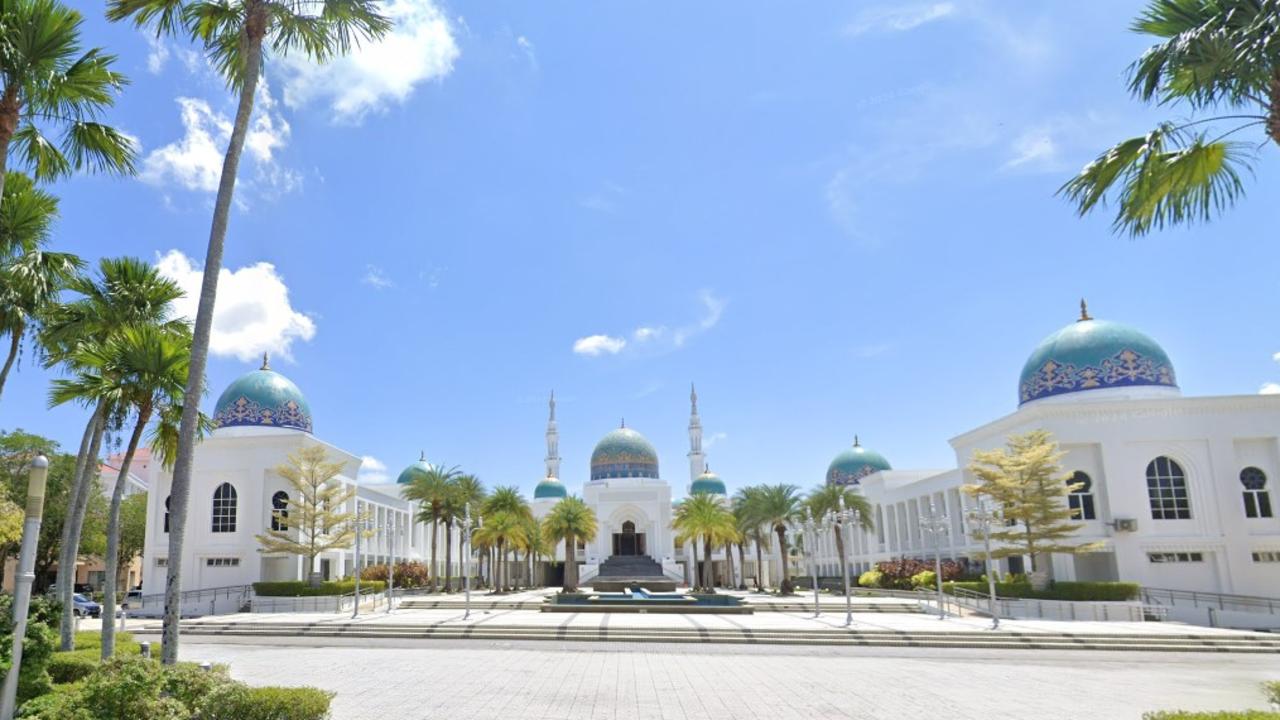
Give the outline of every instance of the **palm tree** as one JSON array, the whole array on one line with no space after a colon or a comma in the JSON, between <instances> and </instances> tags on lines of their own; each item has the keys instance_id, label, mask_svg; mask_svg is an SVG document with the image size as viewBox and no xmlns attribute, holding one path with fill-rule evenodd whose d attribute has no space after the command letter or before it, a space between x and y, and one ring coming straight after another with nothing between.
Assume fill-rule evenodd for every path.
<instances>
[{"instance_id":1,"label":"palm tree","mask_svg":"<svg viewBox=\"0 0 1280 720\"><path fill-rule=\"evenodd\" d=\"M699 586L706 591L714 592L714 579L712 575L712 552L719 546L727 546L739 537L734 516L716 495L704 493L697 493L685 499L676 507L672 526L677 532L676 543L693 542L696 564L697 542L703 542L703 569Z\"/></svg>"},{"instance_id":2,"label":"palm tree","mask_svg":"<svg viewBox=\"0 0 1280 720\"><path fill-rule=\"evenodd\" d=\"M157 35L180 35L185 39L203 44L212 64L238 96L238 105L224 160L214 208L195 323L191 363L179 433L179 443L171 487L171 512L162 659L166 665L177 662L180 580L194 448L198 422L197 407L203 389L217 284L238 168L252 113L266 47L278 58L297 52L318 63L349 52L354 43L381 37L392 28L390 20L379 12L379 0L115 0L108 0L107 17L114 21L130 19L138 26L155 30Z\"/></svg>"},{"instance_id":3,"label":"palm tree","mask_svg":"<svg viewBox=\"0 0 1280 720\"><path fill-rule=\"evenodd\" d=\"M753 515L755 498L759 493L759 486L750 486L740 489L733 499L733 510L739 531L745 538L749 538L754 545L757 559L755 582L757 591L763 591L763 551L769 547L769 532L761 521Z\"/></svg>"},{"instance_id":4,"label":"palm tree","mask_svg":"<svg viewBox=\"0 0 1280 720\"><path fill-rule=\"evenodd\" d=\"M570 495L559 500L542 520L542 535L552 545L547 553L554 557L555 546L562 541L565 547L565 563L562 592L577 592L578 572L576 548L578 540L589 543L595 539L598 529L598 524L594 511L580 498Z\"/></svg>"},{"instance_id":5,"label":"palm tree","mask_svg":"<svg viewBox=\"0 0 1280 720\"><path fill-rule=\"evenodd\" d=\"M823 484L814 488L807 497L805 502L807 510L816 518L820 518L830 513L834 515L843 510L849 510L858 512L860 528L870 531L874 528L870 504L862 494L854 487L831 484ZM847 562L842 522L838 521L833 524L832 530L838 553L843 562Z\"/></svg>"},{"instance_id":6,"label":"palm tree","mask_svg":"<svg viewBox=\"0 0 1280 720\"><path fill-rule=\"evenodd\" d=\"M1244 191L1240 169L1250 169L1256 148L1269 142L1280 147L1280 54L1275 47L1280 25L1280 5L1256 0L1151 0L1132 26L1133 31L1161 39L1129 67L1129 90L1135 98L1165 106L1184 106L1192 118L1182 122L1163 122L1146 134L1117 143L1090 163L1058 190L1084 215L1111 197L1118 207L1112 228L1139 237L1154 228L1206 220L1234 204ZM1237 132L1262 127L1261 142L1228 140Z\"/></svg>"},{"instance_id":7,"label":"palm tree","mask_svg":"<svg viewBox=\"0 0 1280 720\"><path fill-rule=\"evenodd\" d=\"M525 541L523 516L507 511L495 511L484 516L484 525L477 531L478 541L496 549L498 562L495 567L495 592L506 592L510 585L510 570L505 553L512 547L518 547Z\"/></svg>"},{"instance_id":8,"label":"palm tree","mask_svg":"<svg viewBox=\"0 0 1280 720\"><path fill-rule=\"evenodd\" d=\"M437 566L437 554L438 524L445 519L445 505L451 501L453 493L452 483L461 473L457 466L447 468L440 464L434 464L423 474L417 477L409 484L404 493L404 498L419 502L421 506L418 520L431 523L431 553L430 557L431 593L439 590Z\"/></svg>"},{"instance_id":9,"label":"palm tree","mask_svg":"<svg viewBox=\"0 0 1280 720\"><path fill-rule=\"evenodd\" d=\"M446 543L445 558L446 572L445 589L448 593L451 589L451 570L450 559L452 552L452 533L453 521L464 517L469 507L474 507L478 513L486 495L483 485L476 476L469 474L458 474L450 483L451 492L448 501L444 504L443 513L446 517ZM463 551L462 539L459 539L459 551L460 569L463 565L461 555Z\"/></svg>"},{"instance_id":10,"label":"palm tree","mask_svg":"<svg viewBox=\"0 0 1280 720\"><path fill-rule=\"evenodd\" d=\"M524 546L528 577L528 587L535 587L541 583L536 582L535 574L537 562L541 555L546 554L550 545L545 539L541 531L541 526L537 519L531 515L523 521L525 540Z\"/></svg>"},{"instance_id":11,"label":"palm tree","mask_svg":"<svg viewBox=\"0 0 1280 720\"><path fill-rule=\"evenodd\" d=\"M6 172L10 148L17 151L19 161L40 180L59 178L81 169L133 174L137 147L127 135L97 121L102 112L113 105L117 94L128 81L111 68L117 58L97 48L83 50L80 41L82 14L54 0L7 0L0 4L0 82L4 83L0 99L0 191L7 182ZM46 137L49 131L61 131L57 142Z\"/></svg>"},{"instance_id":12,"label":"palm tree","mask_svg":"<svg viewBox=\"0 0 1280 720\"><path fill-rule=\"evenodd\" d=\"M190 332L172 333L155 326L141 326L126 329L100 345L82 349L77 364L82 368L75 379L57 379L52 386L54 399L75 399L100 390L108 391L120 404L121 414L134 414L134 423L112 493L108 517L105 583L102 606L105 619L115 615L120 535L120 513L131 465L145 429L156 413L165 418L164 409L181 401L189 356ZM114 622L105 622L102 628L102 659L109 659L114 651Z\"/></svg>"},{"instance_id":13,"label":"palm tree","mask_svg":"<svg viewBox=\"0 0 1280 720\"><path fill-rule=\"evenodd\" d=\"M63 364L71 373L79 370L78 359L86 349L104 342L130 327L153 325L167 332L179 332L186 327L184 321L171 319L171 303L183 295L180 287L149 264L133 258L102 258L96 277L76 277L68 288L81 296L71 302L53 307L43 319L40 338L48 366ZM57 577L58 596L62 600L61 645L65 651L74 648L72 593L74 570L81 533L100 446L109 419L118 412L117 398L107 391L76 398L63 396L58 402L81 402L95 407L81 441L69 503L69 511L63 526ZM111 378L100 378L104 388L111 385Z\"/></svg>"},{"instance_id":14,"label":"palm tree","mask_svg":"<svg viewBox=\"0 0 1280 720\"><path fill-rule=\"evenodd\" d=\"M3 199L0 203L0 336L10 335L10 348L0 372L0 394L2 394L7 377L17 358L25 333L33 328L48 307L57 301L59 294L84 266L77 256L66 253L51 253L44 250L58 213L58 201L55 196L36 187L32 180L21 173L9 172L3 187Z\"/></svg>"},{"instance_id":15,"label":"palm tree","mask_svg":"<svg viewBox=\"0 0 1280 720\"><path fill-rule=\"evenodd\" d=\"M529 505L517 488L509 486L495 488L485 502L483 510L486 525L491 522L491 517L505 516L502 521L511 523L511 531L494 535L498 540L494 545L496 550L500 569L506 578L500 589L504 590L510 585L510 573L506 553L523 542L523 521L532 515Z\"/></svg>"},{"instance_id":16,"label":"palm tree","mask_svg":"<svg viewBox=\"0 0 1280 720\"><path fill-rule=\"evenodd\" d=\"M796 485L783 484L762 485L749 497L747 514L760 524L768 526L775 534L778 542L781 559L781 582L779 593L785 595L793 594L794 588L790 578L788 562L789 546L787 531L790 525L800 518L802 502Z\"/></svg>"}]
</instances>

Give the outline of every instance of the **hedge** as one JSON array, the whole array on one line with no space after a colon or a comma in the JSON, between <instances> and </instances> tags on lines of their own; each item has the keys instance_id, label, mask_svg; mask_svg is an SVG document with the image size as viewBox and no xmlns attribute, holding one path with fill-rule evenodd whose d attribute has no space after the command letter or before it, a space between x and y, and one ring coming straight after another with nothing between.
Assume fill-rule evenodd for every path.
<instances>
[{"instance_id":1,"label":"hedge","mask_svg":"<svg viewBox=\"0 0 1280 720\"><path fill-rule=\"evenodd\" d=\"M1184 710L1167 710L1159 712L1148 712L1142 716L1142 720L1280 720L1280 712L1273 712L1266 710L1222 710L1214 712L1188 712Z\"/></svg>"},{"instance_id":2,"label":"hedge","mask_svg":"<svg viewBox=\"0 0 1280 720\"><path fill-rule=\"evenodd\" d=\"M328 717L330 703L333 694L313 687L256 687L249 689L244 703L237 710L237 714L229 715L240 720L315 720Z\"/></svg>"},{"instance_id":3,"label":"hedge","mask_svg":"<svg viewBox=\"0 0 1280 720\"><path fill-rule=\"evenodd\" d=\"M302 597L343 595L352 593L356 590L354 580L322 582L318 587L312 587L305 581L259 582L253 584L255 594L264 597ZM385 590L387 583L379 581L361 581L361 592L381 592Z\"/></svg>"},{"instance_id":4,"label":"hedge","mask_svg":"<svg viewBox=\"0 0 1280 720\"><path fill-rule=\"evenodd\" d=\"M48 663L47 670L54 684L61 684L77 682L93 673L99 666L101 649L85 649L66 652L55 652Z\"/></svg>"},{"instance_id":5,"label":"hedge","mask_svg":"<svg viewBox=\"0 0 1280 720\"><path fill-rule=\"evenodd\" d=\"M1066 601L1126 601L1136 599L1139 595L1140 587L1137 583L1114 582L1057 582L1045 591L1034 591L1027 582L1017 583L996 583L996 594L1001 597L1055 600ZM944 582L944 589L949 593L955 588L966 589L984 594L988 593L988 583L979 581Z\"/></svg>"},{"instance_id":6,"label":"hedge","mask_svg":"<svg viewBox=\"0 0 1280 720\"><path fill-rule=\"evenodd\" d=\"M1262 684L1264 693L1267 697L1269 702L1274 706L1280 707L1280 681L1273 681L1271 682L1266 682Z\"/></svg>"}]
</instances>

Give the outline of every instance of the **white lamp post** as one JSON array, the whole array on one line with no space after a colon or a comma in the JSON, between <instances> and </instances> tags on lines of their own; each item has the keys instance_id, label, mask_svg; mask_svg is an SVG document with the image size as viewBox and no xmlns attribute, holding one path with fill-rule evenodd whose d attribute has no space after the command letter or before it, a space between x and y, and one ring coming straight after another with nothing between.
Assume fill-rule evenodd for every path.
<instances>
[{"instance_id":1,"label":"white lamp post","mask_svg":"<svg viewBox=\"0 0 1280 720\"><path fill-rule=\"evenodd\" d=\"M358 617L360 601L360 584L361 578L360 555L360 540L365 531L372 526L372 522L367 519L358 519L352 522L355 528L355 534L354 555L353 559L354 567L354 598L352 620Z\"/></svg>"},{"instance_id":2,"label":"white lamp post","mask_svg":"<svg viewBox=\"0 0 1280 720\"><path fill-rule=\"evenodd\" d=\"M0 703L0 719L11 720L14 716L18 683L34 573L34 560L42 517L49 462L42 454L32 459L28 474L28 489L23 533L15 584L15 594L13 604L13 645L11 653L11 666L5 678Z\"/></svg>"},{"instance_id":3,"label":"white lamp post","mask_svg":"<svg viewBox=\"0 0 1280 720\"><path fill-rule=\"evenodd\" d=\"M461 531L460 542L463 561L465 604L464 620L469 619L471 594L470 571L471 536L472 530L469 503L464 506L464 516Z\"/></svg>"},{"instance_id":4,"label":"white lamp post","mask_svg":"<svg viewBox=\"0 0 1280 720\"><path fill-rule=\"evenodd\" d=\"M986 572L989 589L989 613L992 619L991 630L998 629L1000 623L996 593L994 567L991 555L991 545L990 532L992 524L999 521L1001 517L999 509L988 509L980 496L977 501L977 507L969 511L968 516L969 521L981 527L983 534Z\"/></svg>"},{"instance_id":5,"label":"white lamp post","mask_svg":"<svg viewBox=\"0 0 1280 720\"><path fill-rule=\"evenodd\" d=\"M817 575L817 539L819 527L810 511L803 524L804 536L804 542L806 553L809 557L814 596L814 618L820 617L819 590Z\"/></svg>"},{"instance_id":6,"label":"white lamp post","mask_svg":"<svg viewBox=\"0 0 1280 720\"><path fill-rule=\"evenodd\" d=\"M842 550L840 560L842 568L845 598L846 602L846 626L852 626L853 622L849 565L847 558L848 548L853 540L853 534L861 521L860 510L845 508L842 496L839 500L839 510L830 517L829 524L834 525L841 536L840 546Z\"/></svg>"},{"instance_id":7,"label":"white lamp post","mask_svg":"<svg viewBox=\"0 0 1280 720\"><path fill-rule=\"evenodd\" d=\"M388 565L387 605L386 612L388 615L392 612L394 600L394 570L397 530L399 525L398 520L398 513L393 512L388 519L387 525L389 554L390 558Z\"/></svg>"},{"instance_id":8,"label":"white lamp post","mask_svg":"<svg viewBox=\"0 0 1280 720\"><path fill-rule=\"evenodd\" d=\"M944 599L940 551L941 549L941 535L945 534L948 529L947 525L948 519L945 515L938 514L934 503L931 497L929 505L929 515L920 517L920 522L922 529L930 534L935 556L935 571L937 591L937 599L939 611L939 619L943 621L946 617Z\"/></svg>"}]
</instances>

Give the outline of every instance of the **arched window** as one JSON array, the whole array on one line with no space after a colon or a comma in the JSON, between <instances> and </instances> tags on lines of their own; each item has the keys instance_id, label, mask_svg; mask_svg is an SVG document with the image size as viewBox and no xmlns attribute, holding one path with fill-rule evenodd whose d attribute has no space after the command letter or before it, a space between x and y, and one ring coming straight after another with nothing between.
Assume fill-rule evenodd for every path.
<instances>
[{"instance_id":1,"label":"arched window","mask_svg":"<svg viewBox=\"0 0 1280 720\"><path fill-rule=\"evenodd\" d=\"M272 495L272 508L271 529L274 531L283 531L288 530L288 526L287 521L289 516L288 509L288 496L286 492L282 491L278 491Z\"/></svg>"},{"instance_id":2,"label":"arched window","mask_svg":"<svg viewBox=\"0 0 1280 720\"><path fill-rule=\"evenodd\" d=\"M166 496L164 503L163 528L163 533L168 533L170 524L170 497Z\"/></svg>"},{"instance_id":3,"label":"arched window","mask_svg":"<svg viewBox=\"0 0 1280 720\"><path fill-rule=\"evenodd\" d=\"M1250 466L1243 469L1240 473L1240 480L1244 488L1243 496L1246 518L1269 518L1273 517L1272 509L1269 497L1269 492L1266 488L1267 479L1265 474L1260 468Z\"/></svg>"},{"instance_id":4,"label":"arched window","mask_svg":"<svg viewBox=\"0 0 1280 720\"><path fill-rule=\"evenodd\" d=\"M623 523L622 528L622 532L625 534L635 534L635 526L634 522L628 520Z\"/></svg>"},{"instance_id":5,"label":"arched window","mask_svg":"<svg viewBox=\"0 0 1280 720\"><path fill-rule=\"evenodd\" d=\"M1153 520L1182 519L1190 519L1191 515L1186 478L1183 468L1174 460L1165 456L1159 456L1148 464L1146 471L1149 501Z\"/></svg>"},{"instance_id":6,"label":"arched window","mask_svg":"<svg viewBox=\"0 0 1280 720\"><path fill-rule=\"evenodd\" d=\"M213 496L212 517L212 533L236 532L237 495L236 491L230 483L222 483L216 488Z\"/></svg>"},{"instance_id":7,"label":"arched window","mask_svg":"<svg viewBox=\"0 0 1280 720\"><path fill-rule=\"evenodd\" d=\"M1068 501L1069 507L1073 512L1075 518L1081 520L1096 520L1096 515L1094 497L1092 490L1092 481L1089 475L1082 471L1075 471L1067 484L1077 486L1068 495Z\"/></svg>"}]
</instances>

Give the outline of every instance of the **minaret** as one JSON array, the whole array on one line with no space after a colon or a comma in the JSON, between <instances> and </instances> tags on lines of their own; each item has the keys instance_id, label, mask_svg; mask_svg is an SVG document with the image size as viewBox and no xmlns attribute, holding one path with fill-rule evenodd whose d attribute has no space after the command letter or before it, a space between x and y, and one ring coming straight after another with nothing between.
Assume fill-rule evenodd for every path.
<instances>
[{"instance_id":1,"label":"minaret","mask_svg":"<svg viewBox=\"0 0 1280 720\"><path fill-rule=\"evenodd\" d=\"M547 455L545 459L547 476L559 479L559 472L561 459L558 454L558 431L555 413L555 406L554 392L552 390L549 403L549 418L546 432L547 450Z\"/></svg>"},{"instance_id":2,"label":"minaret","mask_svg":"<svg viewBox=\"0 0 1280 720\"><path fill-rule=\"evenodd\" d=\"M689 424L690 450L688 457L690 462L691 482L703 473L706 468L706 457L702 449L702 428L698 414L696 388L691 384L691 415Z\"/></svg>"}]
</instances>

